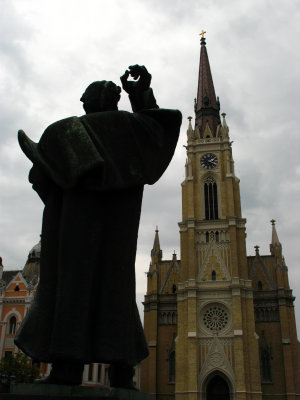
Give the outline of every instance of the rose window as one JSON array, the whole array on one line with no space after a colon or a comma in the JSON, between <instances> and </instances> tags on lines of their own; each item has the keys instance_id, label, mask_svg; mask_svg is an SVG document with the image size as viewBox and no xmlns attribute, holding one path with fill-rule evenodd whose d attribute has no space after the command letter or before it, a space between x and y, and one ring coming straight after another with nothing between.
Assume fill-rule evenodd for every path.
<instances>
[{"instance_id":1,"label":"rose window","mask_svg":"<svg viewBox=\"0 0 300 400\"><path fill-rule=\"evenodd\" d=\"M223 307L215 305L209 308L204 312L203 317L203 322L206 328L212 331L220 331L225 328L228 322L229 317L226 311Z\"/></svg>"}]
</instances>

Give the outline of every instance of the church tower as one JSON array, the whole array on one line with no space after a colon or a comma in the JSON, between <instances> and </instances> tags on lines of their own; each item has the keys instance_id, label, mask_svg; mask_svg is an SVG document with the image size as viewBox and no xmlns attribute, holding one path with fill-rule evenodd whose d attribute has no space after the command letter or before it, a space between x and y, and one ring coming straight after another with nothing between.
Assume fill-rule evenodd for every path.
<instances>
[{"instance_id":1,"label":"church tower","mask_svg":"<svg viewBox=\"0 0 300 400\"><path fill-rule=\"evenodd\" d=\"M245 219L242 218L239 185L239 180L235 174L229 130L223 113L222 124L220 120L220 103L216 96L204 37L202 37L197 98L195 102L195 126L193 130L190 116L187 134L187 159L185 169L185 179L182 185L182 222L179 223L181 243L181 280L178 286L178 336L176 346L176 400L205 398L216 390L235 394L235 399L261 399L261 390L259 372L257 368L259 361L258 343L255 327L252 284L248 277L245 235Z\"/></svg>"},{"instance_id":2,"label":"church tower","mask_svg":"<svg viewBox=\"0 0 300 400\"><path fill-rule=\"evenodd\" d=\"M271 221L272 231L269 255L260 255L259 246L255 246L255 256L246 256L246 220L242 217L239 184L239 180L235 173L232 146L224 113L220 115L220 102L216 96L209 62L205 39L202 34L197 96L195 100L195 122L192 126L192 117L188 117L185 176L182 186L182 219L179 224L180 234L181 260L174 254L171 260L164 261L157 228L155 232L150 264L147 276L147 290L144 303L144 329L148 341L150 355L141 365L141 390L156 395L156 400L260 400L265 399L294 400L300 396L300 347L297 337L294 309L294 299L288 278L288 271L275 225L275 220Z\"/></svg>"}]
</instances>

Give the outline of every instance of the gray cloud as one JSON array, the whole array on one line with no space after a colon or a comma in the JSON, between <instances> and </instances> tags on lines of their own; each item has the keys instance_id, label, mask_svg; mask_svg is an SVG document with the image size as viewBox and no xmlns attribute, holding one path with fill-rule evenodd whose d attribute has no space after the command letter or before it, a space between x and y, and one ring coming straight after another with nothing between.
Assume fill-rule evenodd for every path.
<instances>
[{"instance_id":1,"label":"gray cloud","mask_svg":"<svg viewBox=\"0 0 300 400\"><path fill-rule=\"evenodd\" d=\"M249 255L254 253L253 245L261 245L261 253L268 254L271 235L270 218L278 219L277 228L289 268L290 280L297 297L300 274L297 269L300 214L298 210L299 198L299 147L300 57L298 49L300 7L292 0L281 2L242 1L143 0L101 2L92 0L88 2L57 0L1 0L0 30L0 110L0 216L0 254L3 258L5 267L18 268L24 265L29 250L39 239L42 210L42 204L27 182L30 165L19 149L16 140L16 131L22 127L34 140L38 139L47 125L66 116L83 114L79 98L86 86L94 80L107 79L119 82L119 77L129 64L138 63L145 64L153 76L152 85L160 107L180 108L184 117L180 140L173 160L166 174L157 185L145 188L137 258L137 291L144 293L146 282L144 272L148 268L155 227L159 226L164 258L170 258L174 250L179 254L179 236L177 223L181 220L181 184L184 172L187 117L193 114L193 100L196 94L199 59L199 32L202 28L207 31L207 46L216 92L220 97L222 110L227 113L237 174L240 178L243 214L247 219L247 246ZM128 97L123 93L120 105L121 109L129 109ZM297 320L300 321L300 308L296 302Z\"/></svg>"}]
</instances>

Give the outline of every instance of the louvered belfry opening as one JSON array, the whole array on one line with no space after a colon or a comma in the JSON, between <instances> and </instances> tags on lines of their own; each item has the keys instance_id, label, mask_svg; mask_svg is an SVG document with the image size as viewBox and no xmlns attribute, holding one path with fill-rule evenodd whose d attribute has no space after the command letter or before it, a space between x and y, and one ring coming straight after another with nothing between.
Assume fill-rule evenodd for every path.
<instances>
[{"instance_id":1,"label":"louvered belfry opening","mask_svg":"<svg viewBox=\"0 0 300 400\"><path fill-rule=\"evenodd\" d=\"M218 219L218 206L217 189L217 185L215 181L211 181L209 182L205 182L204 186L205 204L205 219L210 220L214 220Z\"/></svg>"}]
</instances>

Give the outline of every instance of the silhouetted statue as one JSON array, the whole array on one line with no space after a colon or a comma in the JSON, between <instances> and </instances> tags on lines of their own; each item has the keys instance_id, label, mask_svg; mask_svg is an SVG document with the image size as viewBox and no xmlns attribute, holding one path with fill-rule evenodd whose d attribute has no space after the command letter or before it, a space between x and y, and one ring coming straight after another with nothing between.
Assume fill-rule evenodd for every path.
<instances>
[{"instance_id":1,"label":"silhouetted statue","mask_svg":"<svg viewBox=\"0 0 300 400\"><path fill-rule=\"evenodd\" d=\"M41 244L40 280L34 301L19 330L15 341L18 347L35 360L52 363L52 372L43 382L62 384L80 384L82 380L83 365L94 362L111 363L110 378L112 386L132 389L133 366L148 356L148 350L135 299L135 262L137 239L144 184L153 184L160 178L171 160L177 143L181 121L181 113L176 110L159 109L150 86L151 76L144 66L130 66L121 79L124 90L128 93L134 113L118 111L117 104L120 98L121 88L108 81L95 82L88 86L81 99L87 116L66 118L51 125L46 129L38 144L31 141L23 131L19 131L19 143L25 154L34 163L29 175L29 180L45 204ZM130 74L136 81L127 81Z\"/></svg>"}]
</instances>

